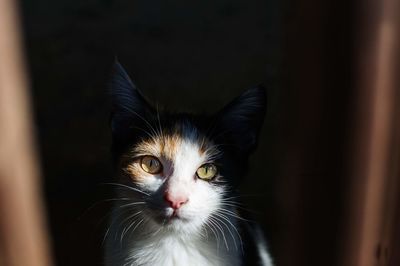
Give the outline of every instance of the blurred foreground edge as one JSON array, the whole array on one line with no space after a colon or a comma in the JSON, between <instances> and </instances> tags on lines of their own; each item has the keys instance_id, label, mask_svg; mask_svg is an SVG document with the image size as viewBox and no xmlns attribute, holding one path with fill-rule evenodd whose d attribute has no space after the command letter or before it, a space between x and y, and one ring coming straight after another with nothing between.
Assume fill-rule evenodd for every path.
<instances>
[{"instance_id":1,"label":"blurred foreground edge","mask_svg":"<svg viewBox=\"0 0 400 266\"><path fill-rule=\"evenodd\" d=\"M398 0L369 0L359 2L355 48L356 60L356 100L354 106L355 116L353 120L355 123L349 149L350 154L349 158L354 158L349 163L349 174L351 181L345 202L349 205L343 229L345 240L342 244L342 260L340 265L347 266L391 266L400 265L399 227L400 189L400 148L399 73L400 59L399 61L400 7Z\"/></svg>"},{"instance_id":2,"label":"blurred foreground edge","mask_svg":"<svg viewBox=\"0 0 400 266\"><path fill-rule=\"evenodd\" d=\"M47 266L51 265L47 235L45 225L44 211L41 196L41 189L32 128L32 116L28 94L28 84L25 72L24 61L22 53L16 2L12 0L0 0L0 265L11 266Z\"/></svg>"}]
</instances>

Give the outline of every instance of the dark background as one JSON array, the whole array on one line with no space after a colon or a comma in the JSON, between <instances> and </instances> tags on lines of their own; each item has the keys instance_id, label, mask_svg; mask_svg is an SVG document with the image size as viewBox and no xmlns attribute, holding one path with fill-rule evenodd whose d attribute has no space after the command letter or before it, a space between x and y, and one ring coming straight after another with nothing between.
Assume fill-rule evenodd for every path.
<instances>
[{"instance_id":1,"label":"dark background","mask_svg":"<svg viewBox=\"0 0 400 266\"><path fill-rule=\"evenodd\" d=\"M352 57L353 53L354 9L344 0L315 1L267 0L166 1L62 0L23 0L21 4L26 50L32 82L36 126L45 181L44 186L51 234L57 265L101 265L102 255L101 245L109 205L100 203L92 207L94 203L107 197L109 190L100 184L111 179L109 112L107 84L112 64L116 55L141 89L153 101L180 110L215 111L246 88L262 83L268 88L268 111L259 148L251 161L251 171L241 187L246 201L264 226L270 248L278 266L309 265L337 265L337 249L341 239L340 232L346 164L346 141L352 114Z\"/></svg>"}]
</instances>

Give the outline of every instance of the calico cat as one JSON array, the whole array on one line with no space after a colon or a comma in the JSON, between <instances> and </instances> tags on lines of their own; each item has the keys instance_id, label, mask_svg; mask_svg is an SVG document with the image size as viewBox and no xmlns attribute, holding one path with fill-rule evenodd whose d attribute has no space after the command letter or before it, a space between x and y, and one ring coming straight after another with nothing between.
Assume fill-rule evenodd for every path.
<instances>
[{"instance_id":1,"label":"calico cat","mask_svg":"<svg viewBox=\"0 0 400 266\"><path fill-rule=\"evenodd\" d=\"M105 265L110 266L200 266L273 265L259 227L253 222L249 222L241 215L238 199L234 189L245 174L249 155L256 147L258 137L265 113L266 99L264 89L258 87L247 90L215 115L199 115L161 111L151 105L138 90L120 64L116 61L111 82L112 107L111 124L113 141L112 150L115 161L115 186L118 197L112 212L112 218L106 235Z\"/></svg>"}]
</instances>

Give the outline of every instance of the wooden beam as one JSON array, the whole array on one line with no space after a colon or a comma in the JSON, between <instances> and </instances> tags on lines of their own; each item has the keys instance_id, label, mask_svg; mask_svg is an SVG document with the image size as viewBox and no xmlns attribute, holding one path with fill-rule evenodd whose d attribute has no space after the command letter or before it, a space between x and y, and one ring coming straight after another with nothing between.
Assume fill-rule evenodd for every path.
<instances>
[{"instance_id":1,"label":"wooden beam","mask_svg":"<svg viewBox=\"0 0 400 266\"><path fill-rule=\"evenodd\" d=\"M41 200L39 173L34 145L34 140L32 126L32 114L27 93L28 82L25 72L17 14L16 1L10 0L0 0L0 264L10 266L47 266L51 265L45 226L44 212Z\"/></svg>"},{"instance_id":2,"label":"wooden beam","mask_svg":"<svg viewBox=\"0 0 400 266\"><path fill-rule=\"evenodd\" d=\"M357 75L357 102L353 105L356 112L354 120L356 125L353 137L353 144L351 148L354 160L351 172L351 184L348 194L347 201L349 206L347 214L348 219L344 231L347 239L343 243L343 254L341 266L371 266L388 265L389 260L391 236L396 231L396 225L392 222L395 218L398 202L399 184L399 172L395 166L400 162L398 133L400 124L398 115L399 85L398 73L399 57L397 50L399 46L399 6L397 0L370 0L359 2L360 12L358 27L359 34L356 47Z\"/></svg>"}]
</instances>

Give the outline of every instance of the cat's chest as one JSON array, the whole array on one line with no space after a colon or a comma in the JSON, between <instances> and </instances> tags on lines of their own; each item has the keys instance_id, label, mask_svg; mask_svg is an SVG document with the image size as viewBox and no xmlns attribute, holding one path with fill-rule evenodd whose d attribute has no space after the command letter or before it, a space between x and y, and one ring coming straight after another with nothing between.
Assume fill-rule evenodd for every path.
<instances>
[{"instance_id":1,"label":"cat's chest","mask_svg":"<svg viewBox=\"0 0 400 266\"><path fill-rule=\"evenodd\" d=\"M135 243L130 252L130 257L134 259L130 265L141 265L146 266L150 265L171 266L189 265L194 266L215 266L238 265L238 259L236 256L228 255L226 251L217 247L215 243L196 240L185 240L174 237L166 237L166 238L154 240L140 240Z\"/></svg>"}]
</instances>

